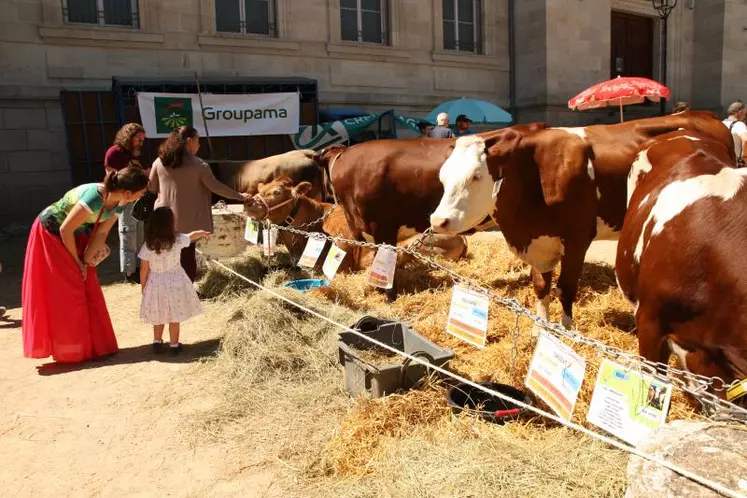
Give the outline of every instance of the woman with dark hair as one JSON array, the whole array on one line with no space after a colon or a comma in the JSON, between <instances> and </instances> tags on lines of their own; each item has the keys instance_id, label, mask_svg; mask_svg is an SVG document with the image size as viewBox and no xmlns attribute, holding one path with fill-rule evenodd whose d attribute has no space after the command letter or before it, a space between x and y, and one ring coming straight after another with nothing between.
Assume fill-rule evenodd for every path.
<instances>
[{"instance_id":1,"label":"woman with dark hair","mask_svg":"<svg viewBox=\"0 0 747 498\"><path fill-rule=\"evenodd\" d=\"M208 164L196 156L200 146L198 133L194 128L183 126L172 131L159 148L158 157L154 162L150 175L150 189L158 195L154 208L165 206L172 208L175 219L175 230L180 233L188 233L198 231L213 232L213 225L211 206L211 192L228 199L244 200L250 195L238 192L218 181L213 174ZM193 242L181 251L181 265L193 283L197 273L195 246L197 242Z\"/></svg>"},{"instance_id":2,"label":"woman with dark hair","mask_svg":"<svg viewBox=\"0 0 747 498\"><path fill-rule=\"evenodd\" d=\"M145 193L149 179L140 167L130 166L116 172L108 172L103 183L83 184L67 192L63 198L44 209L34 222L29 236L25 258L22 291L24 357L43 358L52 355L57 362L78 362L116 352L118 347L95 267L109 252L104 242L126 204L135 201Z\"/></svg>"},{"instance_id":3,"label":"woman with dark hair","mask_svg":"<svg viewBox=\"0 0 747 498\"><path fill-rule=\"evenodd\" d=\"M137 282L139 274L137 253L144 241L144 225L132 216L133 203L127 205L119 218L118 224L120 245L120 270L125 280L131 282ZM116 134L113 145L106 151L104 165L106 172L118 171L130 165L142 167L139 159L145 139L145 130L139 123L127 123ZM145 170L145 174L149 175L149 170Z\"/></svg>"}]
</instances>

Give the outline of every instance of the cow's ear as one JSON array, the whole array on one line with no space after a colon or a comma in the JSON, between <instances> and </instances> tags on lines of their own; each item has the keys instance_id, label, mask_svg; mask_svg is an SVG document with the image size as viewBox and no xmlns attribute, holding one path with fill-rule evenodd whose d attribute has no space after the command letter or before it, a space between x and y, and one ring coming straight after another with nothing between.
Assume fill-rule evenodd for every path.
<instances>
[{"instance_id":1,"label":"cow's ear","mask_svg":"<svg viewBox=\"0 0 747 498\"><path fill-rule=\"evenodd\" d=\"M593 152L590 146L578 137L569 135L560 137L554 140L545 140L537 146L533 158L539 173L543 195L546 204L550 206L564 201L571 197L570 191L573 184L577 183L577 179L584 178L589 179L588 164L593 158Z\"/></svg>"},{"instance_id":2,"label":"cow's ear","mask_svg":"<svg viewBox=\"0 0 747 498\"><path fill-rule=\"evenodd\" d=\"M292 189L292 195L297 198L304 197L310 192L313 187L310 182L303 181L296 186Z\"/></svg>"},{"instance_id":3,"label":"cow's ear","mask_svg":"<svg viewBox=\"0 0 747 498\"><path fill-rule=\"evenodd\" d=\"M485 151L488 156L504 157L513 154L522 141L523 135L516 130L508 129L504 133L485 139Z\"/></svg>"},{"instance_id":4,"label":"cow's ear","mask_svg":"<svg viewBox=\"0 0 747 498\"><path fill-rule=\"evenodd\" d=\"M495 178L502 177L501 171L512 163L513 156L519 150L528 144L528 143L521 133L515 130L508 129L503 133L485 139L485 150L487 166L491 175Z\"/></svg>"}]
</instances>

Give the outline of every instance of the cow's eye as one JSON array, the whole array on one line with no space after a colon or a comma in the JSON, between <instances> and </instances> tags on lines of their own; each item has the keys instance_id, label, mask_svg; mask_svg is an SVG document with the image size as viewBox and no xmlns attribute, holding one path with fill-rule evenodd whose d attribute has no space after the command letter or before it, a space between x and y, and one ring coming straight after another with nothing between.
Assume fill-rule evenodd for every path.
<instances>
[{"instance_id":1,"label":"cow's eye","mask_svg":"<svg viewBox=\"0 0 747 498\"><path fill-rule=\"evenodd\" d=\"M475 174L474 174L471 179L471 182L476 182L480 180L480 178L481 178L479 173Z\"/></svg>"},{"instance_id":2,"label":"cow's eye","mask_svg":"<svg viewBox=\"0 0 747 498\"><path fill-rule=\"evenodd\" d=\"M278 188L273 191L273 195L281 195L282 193L282 189Z\"/></svg>"}]
</instances>

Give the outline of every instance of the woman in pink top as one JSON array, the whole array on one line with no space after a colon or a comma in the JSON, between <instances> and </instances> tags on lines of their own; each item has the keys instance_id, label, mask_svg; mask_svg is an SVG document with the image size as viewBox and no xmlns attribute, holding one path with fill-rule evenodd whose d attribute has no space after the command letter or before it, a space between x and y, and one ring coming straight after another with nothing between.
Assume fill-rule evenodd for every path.
<instances>
[{"instance_id":1,"label":"woman in pink top","mask_svg":"<svg viewBox=\"0 0 747 498\"><path fill-rule=\"evenodd\" d=\"M167 206L172 209L175 219L175 230L179 233L188 233L196 231L213 232L211 204L211 194L214 193L228 199L243 200L247 198L248 194L238 192L217 180L213 174L208 164L196 156L200 147L198 131L191 127L183 126L174 130L159 148L158 157L153 164L150 175L150 190L158 195L154 208ZM191 280L195 280L197 271L195 247L194 241L181 252L181 264Z\"/></svg>"}]
</instances>

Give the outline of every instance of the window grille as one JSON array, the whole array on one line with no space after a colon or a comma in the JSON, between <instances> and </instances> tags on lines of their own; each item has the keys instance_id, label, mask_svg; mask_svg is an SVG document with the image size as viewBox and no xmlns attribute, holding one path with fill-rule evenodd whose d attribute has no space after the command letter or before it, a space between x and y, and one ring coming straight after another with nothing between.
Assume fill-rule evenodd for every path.
<instances>
[{"instance_id":1,"label":"window grille","mask_svg":"<svg viewBox=\"0 0 747 498\"><path fill-rule=\"evenodd\" d=\"M276 6L274 0L215 0L216 22L216 30L219 32L262 35L273 37L277 36L276 21Z\"/></svg>"},{"instance_id":2,"label":"window grille","mask_svg":"<svg viewBox=\"0 0 747 498\"><path fill-rule=\"evenodd\" d=\"M66 23L73 24L90 24L139 28L139 21L138 0L62 0L62 4L63 18Z\"/></svg>"},{"instance_id":3,"label":"window grille","mask_svg":"<svg viewBox=\"0 0 747 498\"><path fill-rule=\"evenodd\" d=\"M482 9L481 0L443 0L443 29L444 49L476 53L480 53L482 44L481 27Z\"/></svg>"},{"instance_id":4,"label":"window grille","mask_svg":"<svg viewBox=\"0 0 747 498\"><path fill-rule=\"evenodd\" d=\"M387 0L341 0L340 5L341 27L341 40L377 44L389 44Z\"/></svg>"}]
</instances>

